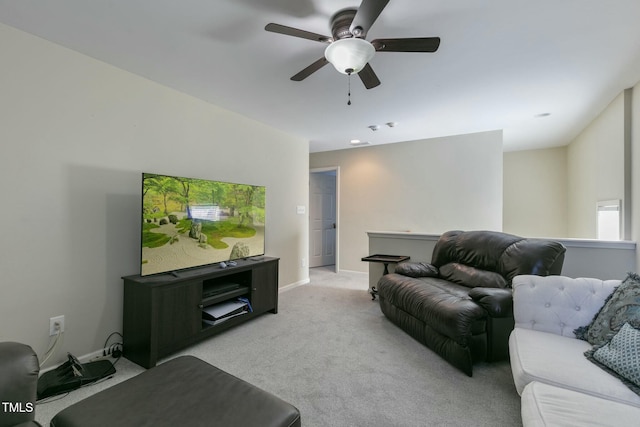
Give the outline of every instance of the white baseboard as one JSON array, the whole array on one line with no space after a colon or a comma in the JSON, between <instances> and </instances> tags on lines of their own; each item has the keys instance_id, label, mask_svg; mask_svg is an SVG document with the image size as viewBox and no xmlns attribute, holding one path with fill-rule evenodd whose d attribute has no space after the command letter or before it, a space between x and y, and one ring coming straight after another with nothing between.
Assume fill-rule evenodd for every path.
<instances>
[{"instance_id":1,"label":"white baseboard","mask_svg":"<svg viewBox=\"0 0 640 427\"><path fill-rule=\"evenodd\" d=\"M103 356L104 349L101 349L81 356L76 356L78 360L82 363L92 362L97 360L106 358L110 358L110 356ZM67 361L65 355L65 361L57 365L49 366L40 370L40 374L48 372L55 369L60 366Z\"/></svg>"},{"instance_id":2,"label":"white baseboard","mask_svg":"<svg viewBox=\"0 0 640 427\"><path fill-rule=\"evenodd\" d=\"M279 293L284 292L303 285L308 284L309 284L311 279L307 278L300 281L293 283L280 287L279 288Z\"/></svg>"},{"instance_id":3,"label":"white baseboard","mask_svg":"<svg viewBox=\"0 0 640 427\"><path fill-rule=\"evenodd\" d=\"M337 272L341 273L356 274L363 275L367 275L370 273L366 272L359 271L353 270L341 269Z\"/></svg>"}]
</instances>

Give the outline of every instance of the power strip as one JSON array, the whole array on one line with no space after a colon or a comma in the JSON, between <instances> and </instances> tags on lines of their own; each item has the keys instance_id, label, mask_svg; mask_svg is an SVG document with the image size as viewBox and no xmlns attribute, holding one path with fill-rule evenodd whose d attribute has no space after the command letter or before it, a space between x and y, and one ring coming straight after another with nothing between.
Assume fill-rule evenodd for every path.
<instances>
[{"instance_id":1,"label":"power strip","mask_svg":"<svg viewBox=\"0 0 640 427\"><path fill-rule=\"evenodd\" d=\"M103 356L111 356L114 358L118 358L122 357L122 343L116 343L112 344L107 348L103 349Z\"/></svg>"}]
</instances>

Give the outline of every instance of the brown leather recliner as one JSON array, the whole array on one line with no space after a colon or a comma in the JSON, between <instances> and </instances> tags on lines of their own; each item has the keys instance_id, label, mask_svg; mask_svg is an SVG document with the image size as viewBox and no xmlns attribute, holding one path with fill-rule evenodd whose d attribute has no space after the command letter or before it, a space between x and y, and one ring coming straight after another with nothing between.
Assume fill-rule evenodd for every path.
<instances>
[{"instance_id":1,"label":"brown leather recliner","mask_svg":"<svg viewBox=\"0 0 640 427\"><path fill-rule=\"evenodd\" d=\"M474 362L502 360L508 358L508 337L513 327L511 281L516 275L531 274L543 276L561 274L566 249L561 243L542 239L528 239L513 235L494 231L455 231L445 232L435 245L430 264L422 263L400 263L393 274L384 275L379 281L377 287L381 310L388 319L471 377Z\"/></svg>"},{"instance_id":2,"label":"brown leather recliner","mask_svg":"<svg viewBox=\"0 0 640 427\"><path fill-rule=\"evenodd\" d=\"M35 420L36 393L39 370L39 365L37 356L30 346L14 342L0 342L0 395L2 403L0 407L0 427L14 427L41 426Z\"/></svg>"}]
</instances>

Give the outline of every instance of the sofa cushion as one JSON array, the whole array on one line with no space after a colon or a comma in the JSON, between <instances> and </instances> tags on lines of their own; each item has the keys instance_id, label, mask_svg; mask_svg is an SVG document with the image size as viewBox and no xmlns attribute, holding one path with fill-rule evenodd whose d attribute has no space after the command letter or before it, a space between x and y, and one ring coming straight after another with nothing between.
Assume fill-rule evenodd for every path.
<instances>
[{"instance_id":1,"label":"sofa cushion","mask_svg":"<svg viewBox=\"0 0 640 427\"><path fill-rule=\"evenodd\" d=\"M604 371L584 357L584 352L591 347L587 342L550 333L516 327L512 332L509 339L509 346L512 372L518 393L522 394L524 387L531 382L536 381L624 403L640 406L640 396L636 395L618 379Z\"/></svg>"},{"instance_id":2,"label":"sofa cushion","mask_svg":"<svg viewBox=\"0 0 640 427\"><path fill-rule=\"evenodd\" d=\"M640 416L640 408L604 399L538 382L533 382L526 386L522 394L521 405L521 414L524 427L569 426L596 426L612 425L627 426L636 425Z\"/></svg>"},{"instance_id":3,"label":"sofa cushion","mask_svg":"<svg viewBox=\"0 0 640 427\"><path fill-rule=\"evenodd\" d=\"M625 322L629 322L636 326L640 326L640 277L630 272L627 277L616 289L600 310L593 320L588 326L586 336L587 341L593 345L603 345L619 330ZM577 336L580 336L580 332L584 328L577 328Z\"/></svg>"},{"instance_id":4,"label":"sofa cushion","mask_svg":"<svg viewBox=\"0 0 640 427\"><path fill-rule=\"evenodd\" d=\"M442 234L434 248L431 263L439 268L448 263L454 262L497 273L503 276L509 285L515 276L523 274L534 274L543 276L550 274L560 274L566 248L558 242L539 239L527 239L506 233L491 231L464 231L454 230Z\"/></svg>"},{"instance_id":5,"label":"sofa cushion","mask_svg":"<svg viewBox=\"0 0 640 427\"><path fill-rule=\"evenodd\" d=\"M509 283L518 275L525 274L544 276L555 274L560 274L562 263L566 249L563 245L555 241L540 239L523 239L513 243L507 248L500 258L497 271L505 277Z\"/></svg>"},{"instance_id":6,"label":"sofa cushion","mask_svg":"<svg viewBox=\"0 0 640 427\"><path fill-rule=\"evenodd\" d=\"M506 280L500 274L490 271L478 269L470 266L454 262L443 265L439 269L441 278L472 288L476 287L497 288L505 288L507 284Z\"/></svg>"},{"instance_id":7,"label":"sofa cushion","mask_svg":"<svg viewBox=\"0 0 640 427\"><path fill-rule=\"evenodd\" d=\"M629 323L625 323L619 331L614 335L610 341L601 346L597 346L584 353L587 358L613 375L617 377L633 391L640 396L640 330L634 328Z\"/></svg>"},{"instance_id":8,"label":"sofa cushion","mask_svg":"<svg viewBox=\"0 0 640 427\"><path fill-rule=\"evenodd\" d=\"M424 323L439 333L450 338L461 345L467 346L470 335L484 330L485 324L486 312L468 296L469 288L437 278L412 278L393 273L384 276L380 279L377 286L380 298Z\"/></svg>"},{"instance_id":9,"label":"sofa cushion","mask_svg":"<svg viewBox=\"0 0 640 427\"><path fill-rule=\"evenodd\" d=\"M524 238L505 233L490 231L467 231L453 230L442 234L434 248L431 262L438 267L451 262L458 262L462 264L473 266L484 270L497 271L500 258L506 249L514 243Z\"/></svg>"}]
</instances>

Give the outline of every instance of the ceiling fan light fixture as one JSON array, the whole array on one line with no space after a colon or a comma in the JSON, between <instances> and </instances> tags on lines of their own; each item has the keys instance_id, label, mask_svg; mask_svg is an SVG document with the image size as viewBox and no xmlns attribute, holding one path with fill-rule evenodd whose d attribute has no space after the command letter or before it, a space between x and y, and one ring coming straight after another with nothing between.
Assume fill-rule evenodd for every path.
<instances>
[{"instance_id":1,"label":"ceiling fan light fixture","mask_svg":"<svg viewBox=\"0 0 640 427\"><path fill-rule=\"evenodd\" d=\"M338 72L345 74L359 73L373 57L375 53L375 49L371 43L363 39L357 38L345 38L347 39L336 40L327 47L325 51L325 58L335 67Z\"/></svg>"}]
</instances>

